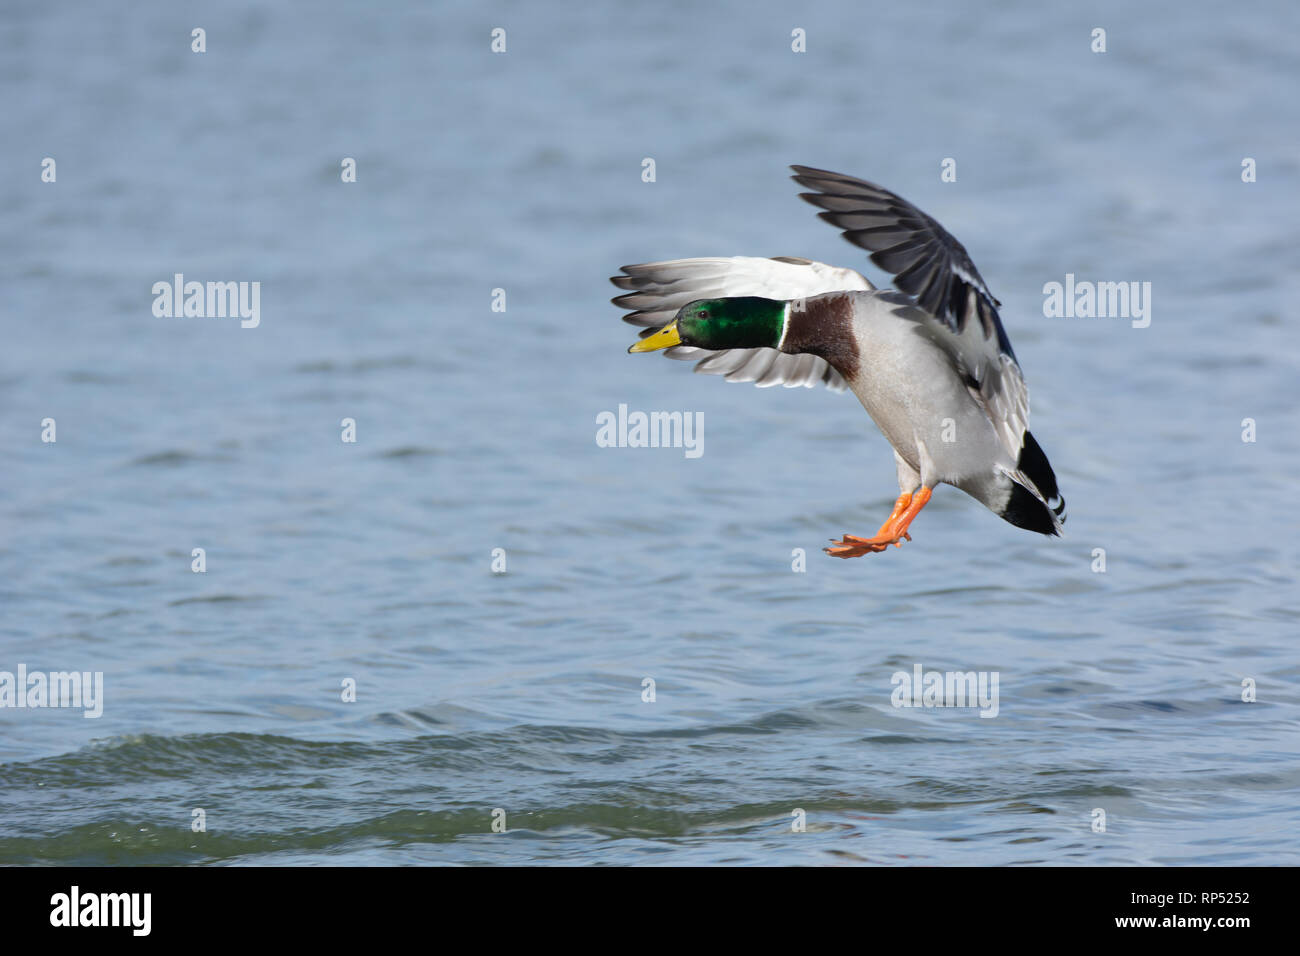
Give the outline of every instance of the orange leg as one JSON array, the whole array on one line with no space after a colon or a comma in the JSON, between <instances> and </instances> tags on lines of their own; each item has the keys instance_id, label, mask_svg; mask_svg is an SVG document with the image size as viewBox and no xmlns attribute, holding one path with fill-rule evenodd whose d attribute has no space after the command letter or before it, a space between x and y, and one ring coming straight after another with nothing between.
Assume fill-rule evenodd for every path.
<instances>
[{"instance_id":1,"label":"orange leg","mask_svg":"<svg viewBox=\"0 0 1300 956\"><path fill-rule=\"evenodd\" d=\"M930 499L932 490L923 486L913 495L904 494L899 497L891 514L873 538L862 538L846 534L841 541L832 540L832 547L823 550L834 557L847 558L883 551L891 544L901 547L902 539L911 540L908 528L912 521Z\"/></svg>"}]
</instances>

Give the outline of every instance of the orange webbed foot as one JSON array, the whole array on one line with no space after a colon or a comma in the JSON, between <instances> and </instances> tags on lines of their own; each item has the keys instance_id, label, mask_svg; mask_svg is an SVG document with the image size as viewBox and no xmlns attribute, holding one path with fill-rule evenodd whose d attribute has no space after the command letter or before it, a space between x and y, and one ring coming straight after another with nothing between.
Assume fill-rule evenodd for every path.
<instances>
[{"instance_id":1,"label":"orange webbed foot","mask_svg":"<svg viewBox=\"0 0 1300 956\"><path fill-rule=\"evenodd\" d=\"M856 557L871 553L876 553L885 551L891 543L900 548L903 540L911 540L910 534L905 531L899 536L891 536L887 534L878 535L872 538L863 538L845 533L839 541L832 539L832 547L824 548L825 552L832 556L843 558Z\"/></svg>"},{"instance_id":2,"label":"orange webbed foot","mask_svg":"<svg viewBox=\"0 0 1300 956\"><path fill-rule=\"evenodd\" d=\"M845 533L839 541L832 539L832 546L823 550L829 555L841 558L848 558L886 551L890 543L899 548L904 540L911 541L911 537L907 530L911 522L931 497L930 489L923 487L914 495L905 493L899 497L891 514L874 537L862 538Z\"/></svg>"}]
</instances>

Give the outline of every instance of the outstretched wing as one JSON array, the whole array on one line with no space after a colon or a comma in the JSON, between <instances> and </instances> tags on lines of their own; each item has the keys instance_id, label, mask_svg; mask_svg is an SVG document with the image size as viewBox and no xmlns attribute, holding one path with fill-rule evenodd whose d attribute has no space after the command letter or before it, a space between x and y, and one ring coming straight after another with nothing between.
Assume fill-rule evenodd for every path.
<instances>
[{"instance_id":1,"label":"outstretched wing","mask_svg":"<svg viewBox=\"0 0 1300 956\"><path fill-rule=\"evenodd\" d=\"M971 392L985 408L1011 458L1018 459L1028 424L1028 395L1021 371L996 309L1000 304L991 294L963 245L935 220L899 196L875 184L842 174L796 165L794 181L817 192L801 193L801 198L824 210L819 217L843 230L844 239L871 252L870 260L894 276L895 287L912 297L927 316L927 330L950 355L965 378Z\"/></svg>"},{"instance_id":2,"label":"outstretched wing","mask_svg":"<svg viewBox=\"0 0 1300 956\"><path fill-rule=\"evenodd\" d=\"M621 275L610 278L614 285L629 292L612 299L614 305L634 310L623 317L625 322L644 327L643 338L670 322L682 306L699 299L746 296L759 296L781 300L796 299L839 290L870 290L874 287L858 272L800 258L725 257L684 259L623 266ZM847 388L843 379L825 360L810 354L786 354L771 348L708 350L687 346L674 346L663 353L678 360L699 360L695 372L722 375L730 382L753 382L758 386L813 387L822 382L835 392Z\"/></svg>"}]
</instances>

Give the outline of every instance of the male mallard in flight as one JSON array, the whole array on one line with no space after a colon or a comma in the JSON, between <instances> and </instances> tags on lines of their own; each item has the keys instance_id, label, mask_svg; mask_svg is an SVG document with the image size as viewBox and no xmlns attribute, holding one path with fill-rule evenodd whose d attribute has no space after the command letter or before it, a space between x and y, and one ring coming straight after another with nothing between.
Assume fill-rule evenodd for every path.
<instances>
[{"instance_id":1,"label":"male mallard in flight","mask_svg":"<svg viewBox=\"0 0 1300 956\"><path fill-rule=\"evenodd\" d=\"M861 273L799 258L694 258L625 266L611 282L628 292L611 301L632 310L623 320L646 328L629 352L665 350L669 358L699 360L694 371L766 386L850 388L894 449L900 492L891 514L874 537L844 536L825 552L842 559L884 550L909 538L908 528L940 481L956 486L1014 525L1048 535L1059 535L1065 511L1052 467L1028 428L1028 393L1017 361L996 310L998 306L963 246L936 221L889 190L851 176L795 165L794 181L814 191L800 197L824 210L818 216L843 230L844 239L871 252L870 260L893 275L898 292L877 290Z\"/></svg>"}]
</instances>

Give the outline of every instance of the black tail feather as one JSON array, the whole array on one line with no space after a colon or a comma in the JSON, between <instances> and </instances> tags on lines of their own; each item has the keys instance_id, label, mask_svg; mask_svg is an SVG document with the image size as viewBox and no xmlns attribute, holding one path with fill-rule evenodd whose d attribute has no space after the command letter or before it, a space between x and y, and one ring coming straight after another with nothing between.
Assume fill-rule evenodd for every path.
<instances>
[{"instance_id":1,"label":"black tail feather","mask_svg":"<svg viewBox=\"0 0 1300 956\"><path fill-rule=\"evenodd\" d=\"M1018 470L1032 481L1036 487L1048 501L1061 497L1059 491L1055 474L1045 454L1030 432L1026 430L1023 437L1022 448L1017 465Z\"/></svg>"},{"instance_id":2,"label":"black tail feather","mask_svg":"<svg viewBox=\"0 0 1300 956\"><path fill-rule=\"evenodd\" d=\"M1026 430L1017 466L1018 471L1030 480L1048 502L1059 498L1059 504L1053 507L1040 501L1033 493L1018 484L1013 484L1011 496L1000 516L1016 526L1048 535L1059 535L1058 521L1065 522L1065 502L1059 491L1056 477L1046 456L1030 432Z\"/></svg>"}]
</instances>

